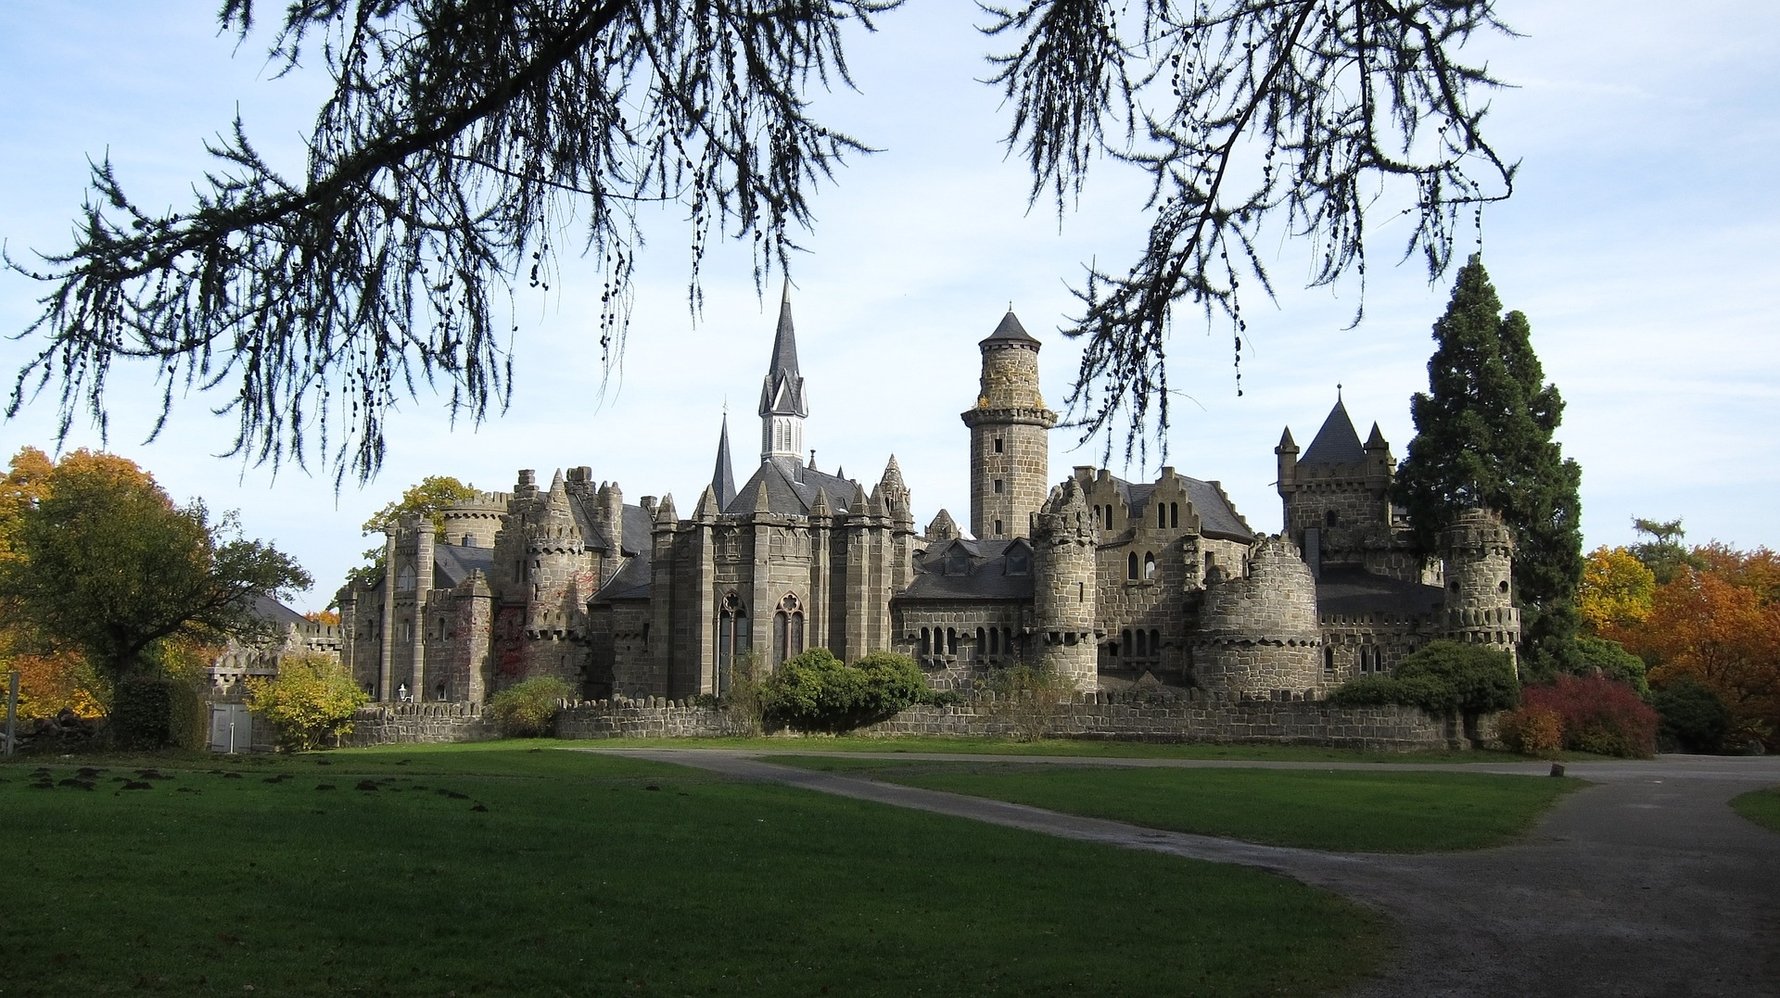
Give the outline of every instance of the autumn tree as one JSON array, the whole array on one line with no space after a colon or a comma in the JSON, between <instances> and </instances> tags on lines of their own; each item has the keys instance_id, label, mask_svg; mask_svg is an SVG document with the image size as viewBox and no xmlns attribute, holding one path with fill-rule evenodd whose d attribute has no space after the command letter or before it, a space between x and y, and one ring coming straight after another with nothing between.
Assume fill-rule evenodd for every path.
<instances>
[{"instance_id":1,"label":"autumn tree","mask_svg":"<svg viewBox=\"0 0 1780 998\"><path fill-rule=\"evenodd\" d=\"M110 455L76 452L55 465L43 479L41 496L24 509L12 531L10 556L0 563L0 602L43 652L77 651L106 680L177 671L195 661L193 647L230 636L251 637L263 629L256 602L309 584L309 576L286 556L264 543L242 539L232 515L214 522L201 502L178 508L152 478L132 462Z\"/></svg>"},{"instance_id":2,"label":"autumn tree","mask_svg":"<svg viewBox=\"0 0 1780 998\"><path fill-rule=\"evenodd\" d=\"M274 677L250 677L246 680L247 700L251 711L271 721L277 726L281 746L291 751L307 751L351 732L353 714L369 702L369 696L337 660L313 652L284 657Z\"/></svg>"},{"instance_id":3,"label":"autumn tree","mask_svg":"<svg viewBox=\"0 0 1780 998\"><path fill-rule=\"evenodd\" d=\"M1649 616L1656 587L1655 574L1626 548L1600 546L1587 556L1578 593L1578 611L1583 624L1595 634L1605 634L1637 624Z\"/></svg>"},{"instance_id":4,"label":"autumn tree","mask_svg":"<svg viewBox=\"0 0 1780 998\"><path fill-rule=\"evenodd\" d=\"M1448 308L1432 329L1437 346L1428 364L1430 391L1413 396L1410 411L1417 430L1397 475L1395 498L1405 506L1414 524L1416 545L1429 557L1438 552L1438 531L1465 507L1484 507L1497 511L1513 531L1517 544L1512 579L1523 617L1522 660L1537 672L1574 668L1576 664L1577 594L1583 573L1580 525L1580 466L1563 456L1553 435L1562 418L1563 402L1555 386L1547 382L1530 341L1530 323L1518 310L1505 314L1478 255L1460 270Z\"/></svg>"},{"instance_id":5,"label":"autumn tree","mask_svg":"<svg viewBox=\"0 0 1780 998\"><path fill-rule=\"evenodd\" d=\"M813 195L867 145L815 118L817 91L850 84L844 52L899 0L685 4L661 0L317 0L287 5L269 40L275 70L324 69L334 84L310 134L305 168L288 176L261 157L241 120L211 149L220 162L195 188L194 203L162 211L135 202L107 159L97 161L72 247L9 266L42 282L41 312L26 331L37 347L16 378L9 414L44 390L61 403L64 425L90 412L105 430L108 381L122 360L143 360L163 387L162 418L186 390L210 391L237 425L236 452L273 465L320 451L341 476L371 477L383 461L385 415L421 383L441 388L453 413L479 422L508 399L514 290L549 286L564 246L579 246L601 272L601 307L594 330L610 365L623 347L648 205L675 205L691 218L690 300L697 311L700 266L711 240L730 237L752 247L756 287L787 265L799 234L813 226ZM1095 162L1113 162L1149 174L1148 230L1128 267L1088 267L1070 333L1086 344L1070 405L1088 432L1127 425L1127 450L1153 424L1159 439L1169 417L1164 349L1178 311L1229 330L1239 357L1245 328L1241 290L1273 291L1257 246L1287 232L1304 237L1317 286L1365 278L1370 214L1408 215L1405 249L1442 274L1462 218L1511 192L1514 172L1481 131L1491 77L1459 52L1478 33L1508 33L1489 0L1206 0L1036 0L1007 9L984 6L994 85L1012 113L1006 141L1031 169L1032 194L1067 210ZM220 28L246 43L262 4L223 0Z\"/></svg>"},{"instance_id":6,"label":"autumn tree","mask_svg":"<svg viewBox=\"0 0 1780 998\"><path fill-rule=\"evenodd\" d=\"M1622 633L1627 646L1655 664L1649 673L1652 683L1660 687L1685 676L1713 693L1730 709L1734 731L1741 739L1760 738L1779 748L1780 722L1780 603L1765 601L1757 590L1737 585L1715 572L1685 568L1673 580L1657 588L1650 616L1640 625Z\"/></svg>"}]
</instances>

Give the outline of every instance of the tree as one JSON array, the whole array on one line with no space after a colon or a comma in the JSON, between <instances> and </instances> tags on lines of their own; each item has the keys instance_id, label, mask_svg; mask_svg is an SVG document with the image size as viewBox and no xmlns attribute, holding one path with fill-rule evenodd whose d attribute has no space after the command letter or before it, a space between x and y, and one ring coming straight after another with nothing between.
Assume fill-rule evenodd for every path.
<instances>
[{"instance_id":1,"label":"tree","mask_svg":"<svg viewBox=\"0 0 1780 998\"><path fill-rule=\"evenodd\" d=\"M1742 739L1759 738L1780 749L1780 604L1763 601L1756 590L1738 586L1714 573L1684 569L1675 579L1657 589L1650 618L1624 636L1627 647L1655 664L1650 673L1651 682L1660 688L1684 677L1693 680L1716 695L1730 710L1734 735Z\"/></svg>"},{"instance_id":2,"label":"tree","mask_svg":"<svg viewBox=\"0 0 1780 998\"><path fill-rule=\"evenodd\" d=\"M824 0L687 5L666 0L318 0L290 5L270 40L273 63L294 71L317 51L334 87L316 120L302 177L282 176L256 151L241 120L211 150L220 162L188 206L158 213L133 202L107 159L94 165L91 195L71 248L9 267L43 281L37 352L18 373L8 413L52 385L66 426L82 411L106 429L106 389L117 360L145 360L163 387L161 427L178 391L214 390L237 423L236 453L272 465L320 450L340 477L370 478L382 463L385 414L422 381L445 388L451 413L479 421L507 399L509 321L494 305L521 284L547 289L564 244L578 242L604 275L597 334L610 365L623 347L646 205L677 204L691 215L690 305L698 311L700 263L713 235L750 244L757 287L787 265L796 233L812 226L812 196L846 158L868 147L813 117L814 91L849 84L842 38L899 5L899 0ZM1049 190L1062 212L1102 156L1151 175L1150 232L1129 270L1089 268L1071 333L1088 343L1070 404L1089 434L1127 420L1127 452L1154 418L1159 438L1168 420L1164 348L1177 306L1227 322L1241 356L1243 279L1272 294L1256 242L1285 231L1309 237L1315 285L1365 278L1367 210L1394 204L1415 217L1406 248L1443 273L1462 214L1510 195L1514 170L1485 139L1473 91L1496 85L1482 67L1457 60L1474 34L1507 31L1488 0L1381 0L1335 5L1316 0L1141 1L1037 0L1009 10L986 7L986 33L1003 46L992 79L1013 111L1007 141L1031 166L1034 201ZM219 25L245 43L256 24L254 0L223 0Z\"/></svg>"},{"instance_id":3,"label":"tree","mask_svg":"<svg viewBox=\"0 0 1780 998\"><path fill-rule=\"evenodd\" d=\"M1417 430L1399 470L1394 493L1414 522L1416 546L1427 556L1438 552L1438 532L1464 507L1485 507L1497 511L1513 531L1517 544L1512 577L1523 620L1522 655L1536 674L1575 666L1576 599L1583 572L1580 525L1580 466L1563 456L1554 436L1564 405L1556 387L1544 381L1542 368L1530 344L1530 323L1518 310L1505 315L1479 256L1474 255L1460 271L1448 309L1432 328L1437 347L1428 364L1430 389L1411 398L1411 414Z\"/></svg>"},{"instance_id":4,"label":"tree","mask_svg":"<svg viewBox=\"0 0 1780 998\"><path fill-rule=\"evenodd\" d=\"M257 612L258 601L309 584L309 576L289 558L266 544L240 538L237 522L229 515L213 524L201 501L180 509L135 463L117 457L79 452L61 460L44 478L44 496L22 512L12 538L14 556L0 562L0 602L45 650L75 650L107 680L168 671L165 666L189 655L189 643L258 635L265 627Z\"/></svg>"},{"instance_id":5,"label":"tree","mask_svg":"<svg viewBox=\"0 0 1780 998\"><path fill-rule=\"evenodd\" d=\"M427 516L433 525L436 539L444 540L443 511L458 503L473 499L479 494L476 489L451 476L428 476L419 483L406 489L400 499L387 504L365 521L361 529L364 535L379 534L399 522L403 516L416 514ZM384 576L384 546L380 544L364 552L365 563L348 574L347 586L361 587L373 584Z\"/></svg>"},{"instance_id":6,"label":"tree","mask_svg":"<svg viewBox=\"0 0 1780 998\"><path fill-rule=\"evenodd\" d=\"M1633 518L1633 527L1636 532L1650 539L1633 545L1627 550L1653 573L1656 582L1661 585L1672 581L1682 569L1689 566L1700 567L1682 542L1685 536L1681 519L1658 521L1642 518Z\"/></svg>"},{"instance_id":7,"label":"tree","mask_svg":"<svg viewBox=\"0 0 1780 998\"><path fill-rule=\"evenodd\" d=\"M1582 621L1592 632L1599 634L1633 625L1649 616L1656 587L1656 579L1651 569L1623 547L1608 548L1603 546L1591 551L1586 559L1577 599L1578 611Z\"/></svg>"},{"instance_id":8,"label":"tree","mask_svg":"<svg viewBox=\"0 0 1780 998\"><path fill-rule=\"evenodd\" d=\"M369 697L337 660L314 652L283 657L275 677L250 677L246 680L247 698L251 711L277 724L281 746L293 751L306 751L317 747L327 738L337 738L351 732L353 714L369 702Z\"/></svg>"}]
</instances>

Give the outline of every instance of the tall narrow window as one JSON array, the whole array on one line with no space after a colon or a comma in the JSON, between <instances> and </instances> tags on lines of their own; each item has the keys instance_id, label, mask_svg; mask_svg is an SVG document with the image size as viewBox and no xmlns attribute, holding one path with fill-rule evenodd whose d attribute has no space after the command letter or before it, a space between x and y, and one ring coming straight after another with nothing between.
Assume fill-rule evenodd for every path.
<instances>
[{"instance_id":1,"label":"tall narrow window","mask_svg":"<svg viewBox=\"0 0 1780 998\"><path fill-rule=\"evenodd\" d=\"M1004 442L1003 438L998 436L994 438L993 444L995 453L999 454L1004 452Z\"/></svg>"},{"instance_id":2,"label":"tall narrow window","mask_svg":"<svg viewBox=\"0 0 1780 998\"><path fill-rule=\"evenodd\" d=\"M988 656L988 646L986 640L986 630L980 626L976 631L976 636L974 656L979 662Z\"/></svg>"},{"instance_id":3,"label":"tall narrow window","mask_svg":"<svg viewBox=\"0 0 1780 998\"><path fill-rule=\"evenodd\" d=\"M1104 509L1104 529L1109 530L1113 530L1113 507L1109 503Z\"/></svg>"},{"instance_id":4,"label":"tall narrow window","mask_svg":"<svg viewBox=\"0 0 1780 998\"><path fill-rule=\"evenodd\" d=\"M947 654L950 656L956 656L958 652L958 640L957 631L952 628L946 628L947 646Z\"/></svg>"},{"instance_id":5,"label":"tall narrow window","mask_svg":"<svg viewBox=\"0 0 1780 998\"><path fill-rule=\"evenodd\" d=\"M1137 554L1133 552L1128 555L1127 564L1127 580L1135 580L1139 579L1138 570L1139 563Z\"/></svg>"},{"instance_id":6,"label":"tall narrow window","mask_svg":"<svg viewBox=\"0 0 1780 998\"><path fill-rule=\"evenodd\" d=\"M1159 529L1167 527L1166 518L1166 505L1160 502L1156 503L1156 525Z\"/></svg>"},{"instance_id":7,"label":"tall narrow window","mask_svg":"<svg viewBox=\"0 0 1780 998\"><path fill-rule=\"evenodd\" d=\"M1179 528L1179 505L1175 502L1168 503L1169 511L1170 528Z\"/></svg>"},{"instance_id":8,"label":"tall narrow window","mask_svg":"<svg viewBox=\"0 0 1780 998\"><path fill-rule=\"evenodd\" d=\"M995 494L1002 494L1004 491L1004 483L1002 479L994 479L992 483L992 489Z\"/></svg>"},{"instance_id":9,"label":"tall narrow window","mask_svg":"<svg viewBox=\"0 0 1780 998\"><path fill-rule=\"evenodd\" d=\"M803 652L804 634L804 617L799 600L792 594L787 594L780 602L774 616L774 665L795 657Z\"/></svg>"},{"instance_id":10,"label":"tall narrow window","mask_svg":"<svg viewBox=\"0 0 1780 998\"><path fill-rule=\"evenodd\" d=\"M750 628L744 604L736 593L732 592L726 595L720 606L717 630L718 681L721 686L741 655L745 655L750 647Z\"/></svg>"},{"instance_id":11,"label":"tall narrow window","mask_svg":"<svg viewBox=\"0 0 1780 998\"><path fill-rule=\"evenodd\" d=\"M1143 569L1143 576L1144 580L1149 581L1153 580L1156 574L1157 564L1153 553L1146 552L1144 556Z\"/></svg>"}]
</instances>

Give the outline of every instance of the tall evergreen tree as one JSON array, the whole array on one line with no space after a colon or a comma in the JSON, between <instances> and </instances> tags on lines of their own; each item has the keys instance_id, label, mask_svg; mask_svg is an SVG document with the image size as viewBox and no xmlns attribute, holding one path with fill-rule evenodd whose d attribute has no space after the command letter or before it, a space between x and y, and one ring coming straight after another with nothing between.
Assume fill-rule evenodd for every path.
<instances>
[{"instance_id":1,"label":"tall evergreen tree","mask_svg":"<svg viewBox=\"0 0 1780 998\"><path fill-rule=\"evenodd\" d=\"M1576 595L1583 568L1580 527L1580 467L1564 457L1552 434L1561 422L1563 402L1555 386L1548 383L1530 341L1530 324L1518 310L1503 316L1501 303L1478 256L1473 256L1459 273L1448 309L1432 328L1437 347L1428 364L1430 389L1411 398L1411 414L1417 429L1396 479L1396 500L1406 508L1416 526L1416 542L1423 554L1436 554L1439 529L1464 507L1481 506L1497 510L1517 536L1514 582L1523 617L1522 660L1537 674L1569 668L1577 662L1575 638L1577 627Z\"/></svg>"}]
</instances>

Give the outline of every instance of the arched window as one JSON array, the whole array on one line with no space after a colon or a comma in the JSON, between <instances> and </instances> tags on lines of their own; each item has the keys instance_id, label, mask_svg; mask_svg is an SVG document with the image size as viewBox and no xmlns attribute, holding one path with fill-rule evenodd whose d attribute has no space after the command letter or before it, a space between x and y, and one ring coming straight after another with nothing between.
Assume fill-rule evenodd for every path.
<instances>
[{"instance_id":1,"label":"arched window","mask_svg":"<svg viewBox=\"0 0 1780 998\"><path fill-rule=\"evenodd\" d=\"M958 638L957 631L953 628L946 628L947 648L947 654L955 657L958 653Z\"/></svg>"},{"instance_id":2,"label":"arched window","mask_svg":"<svg viewBox=\"0 0 1780 998\"><path fill-rule=\"evenodd\" d=\"M396 580L396 589L400 592L406 592L413 591L416 587L416 573L414 567L410 564L405 564L399 569Z\"/></svg>"},{"instance_id":3,"label":"arched window","mask_svg":"<svg viewBox=\"0 0 1780 998\"><path fill-rule=\"evenodd\" d=\"M1148 653L1147 636L1145 630L1139 629L1135 633L1135 644L1133 650L1133 656L1140 659L1147 657Z\"/></svg>"},{"instance_id":4,"label":"arched window","mask_svg":"<svg viewBox=\"0 0 1780 998\"><path fill-rule=\"evenodd\" d=\"M787 594L780 602L774 616L774 662L775 666L802 653L804 642L804 617L799 600L792 594Z\"/></svg>"},{"instance_id":5,"label":"arched window","mask_svg":"<svg viewBox=\"0 0 1780 998\"><path fill-rule=\"evenodd\" d=\"M1150 581L1155 578L1157 566L1155 556L1150 552L1146 552L1144 556L1143 567L1143 577L1145 581Z\"/></svg>"},{"instance_id":6,"label":"arched window","mask_svg":"<svg viewBox=\"0 0 1780 998\"><path fill-rule=\"evenodd\" d=\"M1113 507L1109 503L1104 509L1104 529L1109 530L1113 530Z\"/></svg>"},{"instance_id":7,"label":"arched window","mask_svg":"<svg viewBox=\"0 0 1780 998\"><path fill-rule=\"evenodd\" d=\"M988 656L987 636L984 628L980 627L976 629L975 658L980 661Z\"/></svg>"},{"instance_id":8,"label":"arched window","mask_svg":"<svg viewBox=\"0 0 1780 998\"><path fill-rule=\"evenodd\" d=\"M732 592L727 594L720 605L717 626L717 651L719 682L730 673L738 659L750 650L750 628L745 606L737 594Z\"/></svg>"},{"instance_id":9,"label":"arched window","mask_svg":"<svg viewBox=\"0 0 1780 998\"><path fill-rule=\"evenodd\" d=\"M1179 528L1179 507L1177 502L1169 502L1169 527L1174 528Z\"/></svg>"},{"instance_id":10,"label":"arched window","mask_svg":"<svg viewBox=\"0 0 1780 998\"><path fill-rule=\"evenodd\" d=\"M930 630L923 626L920 633L920 655L925 656L930 655L932 650Z\"/></svg>"},{"instance_id":11,"label":"arched window","mask_svg":"<svg viewBox=\"0 0 1780 998\"><path fill-rule=\"evenodd\" d=\"M1138 571L1138 558L1137 553L1133 552L1128 555L1127 564L1127 580L1136 580L1139 578Z\"/></svg>"},{"instance_id":12,"label":"arched window","mask_svg":"<svg viewBox=\"0 0 1780 998\"><path fill-rule=\"evenodd\" d=\"M1338 516L1337 510L1331 509L1325 512L1325 526L1330 527L1337 526Z\"/></svg>"},{"instance_id":13,"label":"arched window","mask_svg":"<svg viewBox=\"0 0 1780 998\"><path fill-rule=\"evenodd\" d=\"M1159 631L1158 629L1150 629L1150 653L1153 658L1160 659L1162 650Z\"/></svg>"},{"instance_id":14,"label":"arched window","mask_svg":"<svg viewBox=\"0 0 1780 998\"><path fill-rule=\"evenodd\" d=\"M1156 505L1156 524L1157 528L1164 528L1167 526L1166 517L1167 512L1166 505L1158 501Z\"/></svg>"}]
</instances>

